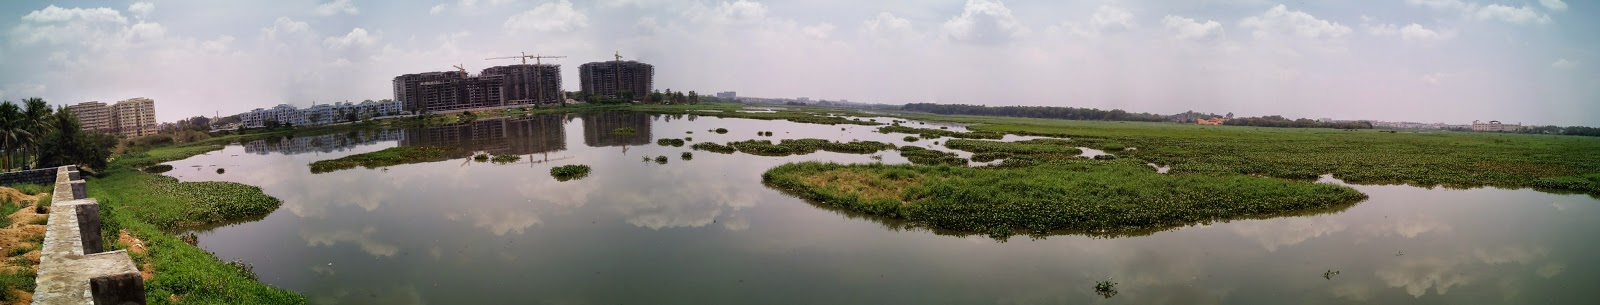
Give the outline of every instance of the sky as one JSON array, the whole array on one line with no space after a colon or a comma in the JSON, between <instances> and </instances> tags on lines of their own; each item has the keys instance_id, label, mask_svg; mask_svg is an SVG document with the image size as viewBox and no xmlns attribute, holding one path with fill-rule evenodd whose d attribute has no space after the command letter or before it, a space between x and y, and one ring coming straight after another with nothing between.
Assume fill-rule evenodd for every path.
<instances>
[{"instance_id":1,"label":"sky","mask_svg":"<svg viewBox=\"0 0 1600 305\"><path fill-rule=\"evenodd\" d=\"M44 98L56 105L146 97L154 99L160 122L198 115L229 115L264 107L393 98L391 79L399 74L450 70L459 63L472 72L517 61L484 58L528 54L568 56L544 62L561 64L565 90L578 89L577 65L621 56L655 65L655 88L701 92L737 91L740 96L827 99L897 104L916 102L1083 107L1169 114L1187 111L1317 118L1464 123L1475 120L1600 127L1600 2L1565 0L1300 0L1083 1L907 0L708 1L704 0L408 1L336 0L217 1L203 0L95 1L7 1L0 3L0 99Z\"/></svg>"}]
</instances>

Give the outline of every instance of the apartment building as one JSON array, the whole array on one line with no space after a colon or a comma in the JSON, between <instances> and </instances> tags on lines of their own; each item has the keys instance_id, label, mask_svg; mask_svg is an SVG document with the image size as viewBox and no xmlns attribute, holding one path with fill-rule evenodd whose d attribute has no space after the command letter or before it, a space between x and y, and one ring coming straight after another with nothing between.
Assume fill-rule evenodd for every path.
<instances>
[{"instance_id":1,"label":"apartment building","mask_svg":"<svg viewBox=\"0 0 1600 305\"><path fill-rule=\"evenodd\" d=\"M156 134L158 130L158 124L156 120L153 100L140 97L122 101L109 105L96 101L86 102L68 106L66 109L78 117L82 129L89 131L116 134L129 138Z\"/></svg>"},{"instance_id":2,"label":"apartment building","mask_svg":"<svg viewBox=\"0 0 1600 305\"><path fill-rule=\"evenodd\" d=\"M590 95L611 98L640 99L653 91L653 66L648 64L635 61L609 61L605 62L593 62L584 64L579 67L581 89Z\"/></svg>"}]
</instances>

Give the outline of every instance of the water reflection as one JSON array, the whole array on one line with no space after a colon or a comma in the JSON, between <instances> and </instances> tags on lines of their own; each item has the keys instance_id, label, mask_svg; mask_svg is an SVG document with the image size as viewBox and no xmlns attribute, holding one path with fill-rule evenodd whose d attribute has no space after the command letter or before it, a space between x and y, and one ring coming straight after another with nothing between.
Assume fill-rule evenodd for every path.
<instances>
[{"instance_id":1,"label":"water reflection","mask_svg":"<svg viewBox=\"0 0 1600 305\"><path fill-rule=\"evenodd\" d=\"M476 152L484 152L497 155L524 155L546 153L561 151L566 149L565 116L557 115L539 115L524 117L507 117L483 119L447 125L409 129L400 141L400 146L438 146L459 148L451 158L467 157Z\"/></svg>"},{"instance_id":2,"label":"water reflection","mask_svg":"<svg viewBox=\"0 0 1600 305\"><path fill-rule=\"evenodd\" d=\"M263 139L242 143L245 153L264 155L275 153L289 155L309 153L329 153L341 151L360 145L370 145L385 141L397 141L405 138L407 132L400 130L366 130L310 136L298 136Z\"/></svg>"},{"instance_id":3,"label":"water reflection","mask_svg":"<svg viewBox=\"0 0 1600 305\"><path fill-rule=\"evenodd\" d=\"M482 120L393 133L388 142L364 140L382 135L325 135L293 145L253 144L171 163L175 167L215 164L228 167L228 175L183 170L167 173L184 181L221 180L256 185L284 202L283 208L264 219L201 233L200 246L224 259L251 262L266 283L301 292L317 304L492 304L496 303L795 304L860 303L885 304L1058 304L1067 303L1146 304L1466 303L1599 304L1600 265L1585 262L1600 253L1600 241L1588 235L1600 228L1600 202L1590 197L1495 189L1454 190L1393 186L1352 186L1372 197L1367 202L1327 211L1227 221L1118 236L1053 231L1048 239L1016 238L1003 244L982 236L955 238L911 224L821 208L762 186L760 173L786 162L817 160L850 163L905 163L896 153L881 157L823 152L783 157L697 153L692 161L674 158L690 148L653 145L653 137L692 134L697 142L800 138L896 142L905 135L876 133L872 126L829 126L787 122L637 114L594 114ZM312 174L304 170L309 163L398 145L448 145L505 154L559 152L563 160L501 165L448 161ZM547 174L550 166L587 163L595 171L586 179L558 183ZM1117 282L1117 296L1103 299L1091 287L1105 279ZM673 157L668 164L640 163L638 155ZM612 155L613 145L629 145L635 156ZM720 126L731 130L727 135L703 132ZM612 134L621 126L636 130L632 135ZM753 136L763 129L777 134L770 138Z\"/></svg>"},{"instance_id":4,"label":"water reflection","mask_svg":"<svg viewBox=\"0 0 1600 305\"><path fill-rule=\"evenodd\" d=\"M581 115L584 122L584 140L586 145L590 147L629 146L648 145L652 139L651 114L632 112L601 112Z\"/></svg>"}]
</instances>

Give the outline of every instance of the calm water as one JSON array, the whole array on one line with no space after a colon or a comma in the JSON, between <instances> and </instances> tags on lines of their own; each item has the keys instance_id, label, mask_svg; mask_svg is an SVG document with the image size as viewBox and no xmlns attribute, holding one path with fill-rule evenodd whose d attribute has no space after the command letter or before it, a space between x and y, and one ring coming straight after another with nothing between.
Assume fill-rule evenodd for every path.
<instances>
[{"instance_id":1,"label":"calm water","mask_svg":"<svg viewBox=\"0 0 1600 305\"><path fill-rule=\"evenodd\" d=\"M1195 226L1133 238L1100 239L1058 235L1037 241L1018 236L1003 244L981 236L960 237L890 229L878 222L822 209L761 185L763 170L791 161L879 162L867 156L823 152L782 158L696 152L692 161L678 159L687 148L656 146L655 139L693 137L695 142L758 139L757 131L775 131L775 138L869 139L904 145L901 134L877 134L871 126L826 126L774 121L611 113L478 121L451 127L330 135L248 143L173 163L171 175L186 181L230 181L258 185L285 204L265 219L200 233L200 246L224 259L251 262L263 282L307 294L314 304L702 304L706 303L1021 304L1047 303L1210 304L1410 303L1415 304L1600 304L1600 237L1600 201L1587 196L1496 189L1450 190L1395 186L1354 186L1372 198L1340 213ZM468 161L466 154L449 161L311 175L307 163L399 145L446 145L525 156L520 163L500 165ZM550 166L588 163L594 171L581 181L557 182L547 174ZM1092 290L1096 279L1117 281L1117 295L1105 299ZM660 154L672 159L667 165L640 161ZM880 162L903 163L904 159L888 150ZM637 129L634 135L611 134L619 126ZM706 131L720 127L731 130L723 136Z\"/></svg>"}]
</instances>

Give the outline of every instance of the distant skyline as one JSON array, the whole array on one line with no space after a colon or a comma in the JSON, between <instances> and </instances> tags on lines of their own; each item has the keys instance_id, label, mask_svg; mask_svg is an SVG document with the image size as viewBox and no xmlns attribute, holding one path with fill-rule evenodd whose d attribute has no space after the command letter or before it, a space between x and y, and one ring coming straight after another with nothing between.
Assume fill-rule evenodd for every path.
<instances>
[{"instance_id":1,"label":"distant skyline","mask_svg":"<svg viewBox=\"0 0 1600 305\"><path fill-rule=\"evenodd\" d=\"M518 61L483 59L526 53L569 56L545 62L561 64L565 90L578 90L577 65L611 59L613 53L656 65L656 88L702 92L738 91L741 96L826 99L898 104L915 102L1080 107L1170 114L1188 111L1300 117L1468 124L1475 120L1545 125L1600 125L1600 7L1594 2L1543 0L1266 1L1258 0L1139 1L849 1L691 1L649 0L547 1L474 0L434 1L312 0L252 1L153 0L149 1L4 1L0 7L0 99L15 101L38 95L57 105L147 97L155 100L159 120L169 122L196 115L235 114L256 108L392 98L390 79L404 73L451 70L461 63L471 72Z\"/></svg>"}]
</instances>

